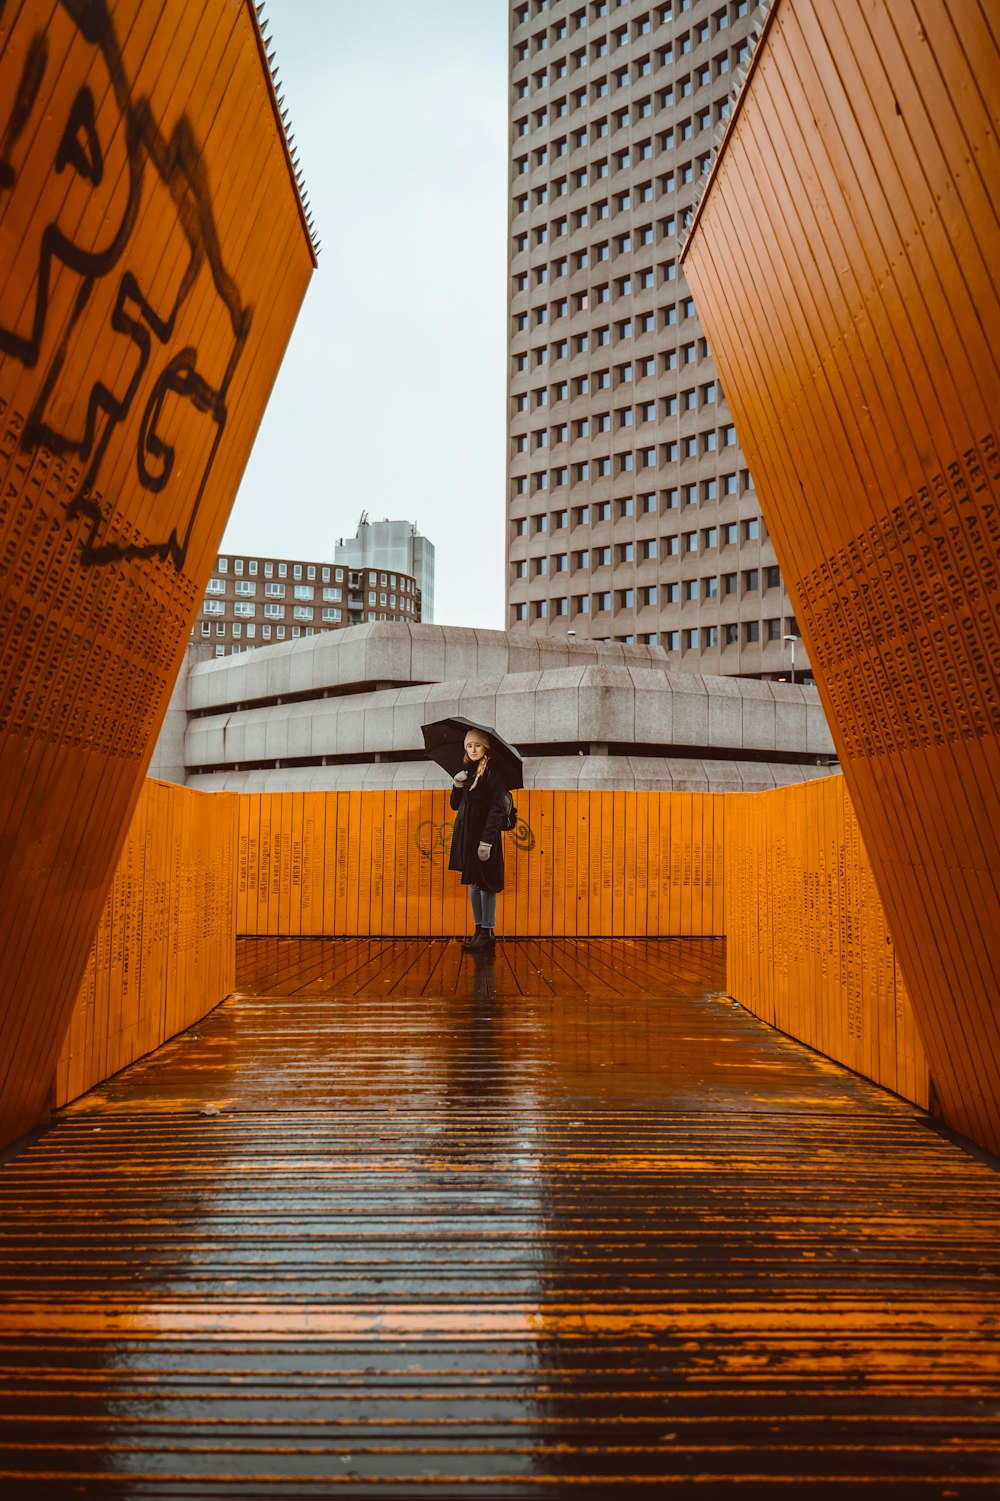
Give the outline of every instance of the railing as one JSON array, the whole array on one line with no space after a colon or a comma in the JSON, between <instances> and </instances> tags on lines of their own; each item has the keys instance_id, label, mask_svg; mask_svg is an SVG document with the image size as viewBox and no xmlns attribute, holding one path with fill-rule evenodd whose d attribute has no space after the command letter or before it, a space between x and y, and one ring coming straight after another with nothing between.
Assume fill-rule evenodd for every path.
<instances>
[{"instance_id":1,"label":"railing","mask_svg":"<svg viewBox=\"0 0 1000 1501\"><path fill-rule=\"evenodd\" d=\"M866 856L842 780L837 777L763 794L532 791L518 793L519 824L506 840L507 884L497 912L501 937L648 937L726 935L729 993L751 1011L796 1038L921 1105L929 1100L927 1067ZM235 935L427 937L466 933L470 924L466 893L447 864L452 816L446 792L312 792L240 795L202 794L148 782L128 838L59 1063L56 1099L65 1102L201 1017L233 989Z\"/></svg>"},{"instance_id":2,"label":"railing","mask_svg":"<svg viewBox=\"0 0 1000 1501\"><path fill-rule=\"evenodd\" d=\"M518 827L504 838L507 888L498 905L498 933L504 936L704 936L724 931L724 796L700 793L534 791L517 793ZM453 815L446 792L334 791L241 795L237 931L241 934L444 936L464 933L469 926L468 899L457 874L447 869Z\"/></svg>"},{"instance_id":3,"label":"railing","mask_svg":"<svg viewBox=\"0 0 1000 1501\"><path fill-rule=\"evenodd\" d=\"M63 1043L56 1070L55 1104L68 1102L194 1023L232 992L235 984L235 914L237 802L236 794L203 794L153 780L146 780L102 914L77 1002Z\"/></svg>"}]
</instances>

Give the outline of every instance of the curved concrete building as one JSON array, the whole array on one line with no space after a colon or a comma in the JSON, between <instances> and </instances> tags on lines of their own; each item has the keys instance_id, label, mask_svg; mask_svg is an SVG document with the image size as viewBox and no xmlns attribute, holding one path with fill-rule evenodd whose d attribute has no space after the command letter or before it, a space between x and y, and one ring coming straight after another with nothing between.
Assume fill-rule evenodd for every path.
<instances>
[{"instance_id":1,"label":"curved concrete building","mask_svg":"<svg viewBox=\"0 0 1000 1501\"><path fill-rule=\"evenodd\" d=\"M833 746L814 687L671 672L662 649L537 640L525 634L379 622L190 667L152 771L206 790L441 787L443 774L423 757L421 724L457 713L495 727L524 753L527 786L701 791L760 790L827 774L835 763Z\"/></svg>"}]
</instances>

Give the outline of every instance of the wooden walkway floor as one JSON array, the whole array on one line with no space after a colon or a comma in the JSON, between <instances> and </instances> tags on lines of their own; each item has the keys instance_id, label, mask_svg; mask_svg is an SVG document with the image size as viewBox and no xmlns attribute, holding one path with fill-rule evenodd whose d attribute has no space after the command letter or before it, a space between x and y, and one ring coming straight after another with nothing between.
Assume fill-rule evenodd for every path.
<instances>
[{"instance_id":1,"label":"wooden walkway floor","mask_svg":"<svg viewBox=\"0 0 1000 1501\"><path fill-rule=\"evenodd\" d=\"M724 948L718 941L524 941L498 946L495 965L476 964L445 941L251 940L240 945L240 992L201 1024L61 1113L55 1125L0 1171L0 1496L27 1497L478 1496L856 1497L939 1498L1000 1493L1000 1173L938 1134L919 1112L772 1032L724 998Z\"/></svg>"}]
</instances>

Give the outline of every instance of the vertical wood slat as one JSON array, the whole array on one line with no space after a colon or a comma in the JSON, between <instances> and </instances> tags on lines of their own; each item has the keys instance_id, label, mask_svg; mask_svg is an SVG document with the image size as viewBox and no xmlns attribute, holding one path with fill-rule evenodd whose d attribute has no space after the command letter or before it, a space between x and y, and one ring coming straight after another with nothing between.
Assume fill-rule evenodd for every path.
<instances>
[{"instance_id":1,"label":"vertical wood slat","mask_svg":"<svg viewBox=\"0 0 1000 1501\"><path fill-rule=\"evenodd\" d=\"M444 936L463 931L468 922L467 897L458 876L447 869L452 814L445 791L245 794L240 799L239 829L238 928L239 934L303 935ZM506 890L498 905L498 930L506 936L717 936L724 914L723 798L719 795L536 790L517 794L521 832L505 836Z\"/></svg>"},{"instance_id":2,"label":"vertical wood slat","mask_svg":"<svg viewBox=\"0 0 1000 1501\"><path fill-rule=\"evenodd\" d=\"M58 1105L68 1102L201 1018L234 989L238 875L237 864L242 808L235 794L203 794L148 779L133 818L95 936L84 977L56 1065L55 1098Z\"/></svg>"},{"instance_id":3,"label":"vertical wood slat","mask_svg":"<svg viewBox=\"0 0 1000 1501\"><path fill-rule=\"evenodd\" d=\"M45 1114L48 1085L98 921L142 789L143 773L250 447L314 265L250 4L112 0L92 9L50 3L7 6L0 29L0 100L14 101L33 36L43 36L47 55L38 90L24 95L25 118L3 148L10 177L0 198L0 330L0 849L0 952L0 1143L16 1138ZM142 975L130 967L113 992L97 977L88 1021L100 1021L107 1066L143 1045L131 1004ZM60 159L59 138L74 136L73 110L90 97L100 168L90 173ZM136 868L118 879L133 889L144 858L135 850ZM119 964L125 941L116 928L113 944Z\"/></svg>"},{"instance_id":4,"label":"vertical wood slat","mask_svg":"<svg viewBox=\"0 0 1000 1501\"><path fill-rule=\"evenodd\" d=\"M1000 552L1000 293L994 269L1000 226L1000 159L996 147L996 100L1000 91L1000 36L988 6L930 0L777 0L683 255L684 266L709 338L819 685L945 1115L951 1125L995 1151L1000 1150L1000 1024L996 935L1000 928L1000 713L997 557ZM888 965L883 1017L903 1078L920 1072L919 1056L897 1046L909 1033L889 995ZM870 940L861 936L861 963L880 968ZM888 1042L867 1038L885 1071Z\"/></svg>"},{"instance_id":5,"label":"vertical wood slat","mask_svg":"<svg viewBox=\"0 0 1000 1501\"><path fill-rule=\"evenodd\" d=\"M831 778L771 792L728 797L725 895L728 990L743 1006L781 1030L925 1108L929 1100L929 1068L917 1037L912 1010L895 965L892 945L856 819L842 778Z\"/></svg>"},{"instance_id":6,"label":"vertical wood slat","mask_svg":"<svg viewBox=\"0 0 1000 1501\"><path fill-rule=\"evenodd\" d=\"M535 845L510 849L508 891L498 907L502 935L531 934L548 909L554 925L575 913L583 937L591 911L601 921L605 869L611 870L613 917L636 930L611 936L666 936L671 921L699 922L727 935L729 991L750 1010L800 1040L924 1106L928 1098L928 1072L859 831L841 778L756 795L520 793L518 809ZM348 887L361 888L350 866L353 816L360 840L383 830L383 859L369 859L369 928L388 937L426 920L440 937L468 927L465 893L447 866L448 799L446 793L199 794L148 781L117 870L58 1065L57 1095L63 1103L198 1019L234 988L233 936L253 911L263 931L282 936L282 918L297 916L297 937L360 910L346 901ZM554 879L544 907L544 861L552 861L558 820L572 822L585 857L564 874L558 911ZM616 865L616 826L634 869ZM307 861L297 834L311 824L314 847ZM594 867L599 875L595 906L588 903ZM598 836L593 851L589 841L596 807ZM258 851L263 869L254 870L249 851Z\"/></svg>"}]
</instances>

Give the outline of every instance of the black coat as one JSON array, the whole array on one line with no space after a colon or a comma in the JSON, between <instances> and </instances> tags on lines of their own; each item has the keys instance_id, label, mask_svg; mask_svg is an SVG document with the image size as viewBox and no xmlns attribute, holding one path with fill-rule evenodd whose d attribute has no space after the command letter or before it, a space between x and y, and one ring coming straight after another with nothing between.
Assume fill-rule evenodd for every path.
<instances>
[{"instance_id":1,"label":"black coat","mask_svg":"<svg viewBox=\"0 0 1000 1501\"><path fill-rule=\"evenodd\" d=\"M449 868L460 872L463 884L477 886L489 892L501 892L504 887L504 865L500 825L507 789L495 768L490 764L475 789L471 785L475 772L469 767L469 780L462 788L452 787L451 806L457 813L452 833ZM478 846L482 841L491 845L490 857L484 862L478 857Z\"/></svg>"}]
</instances>

